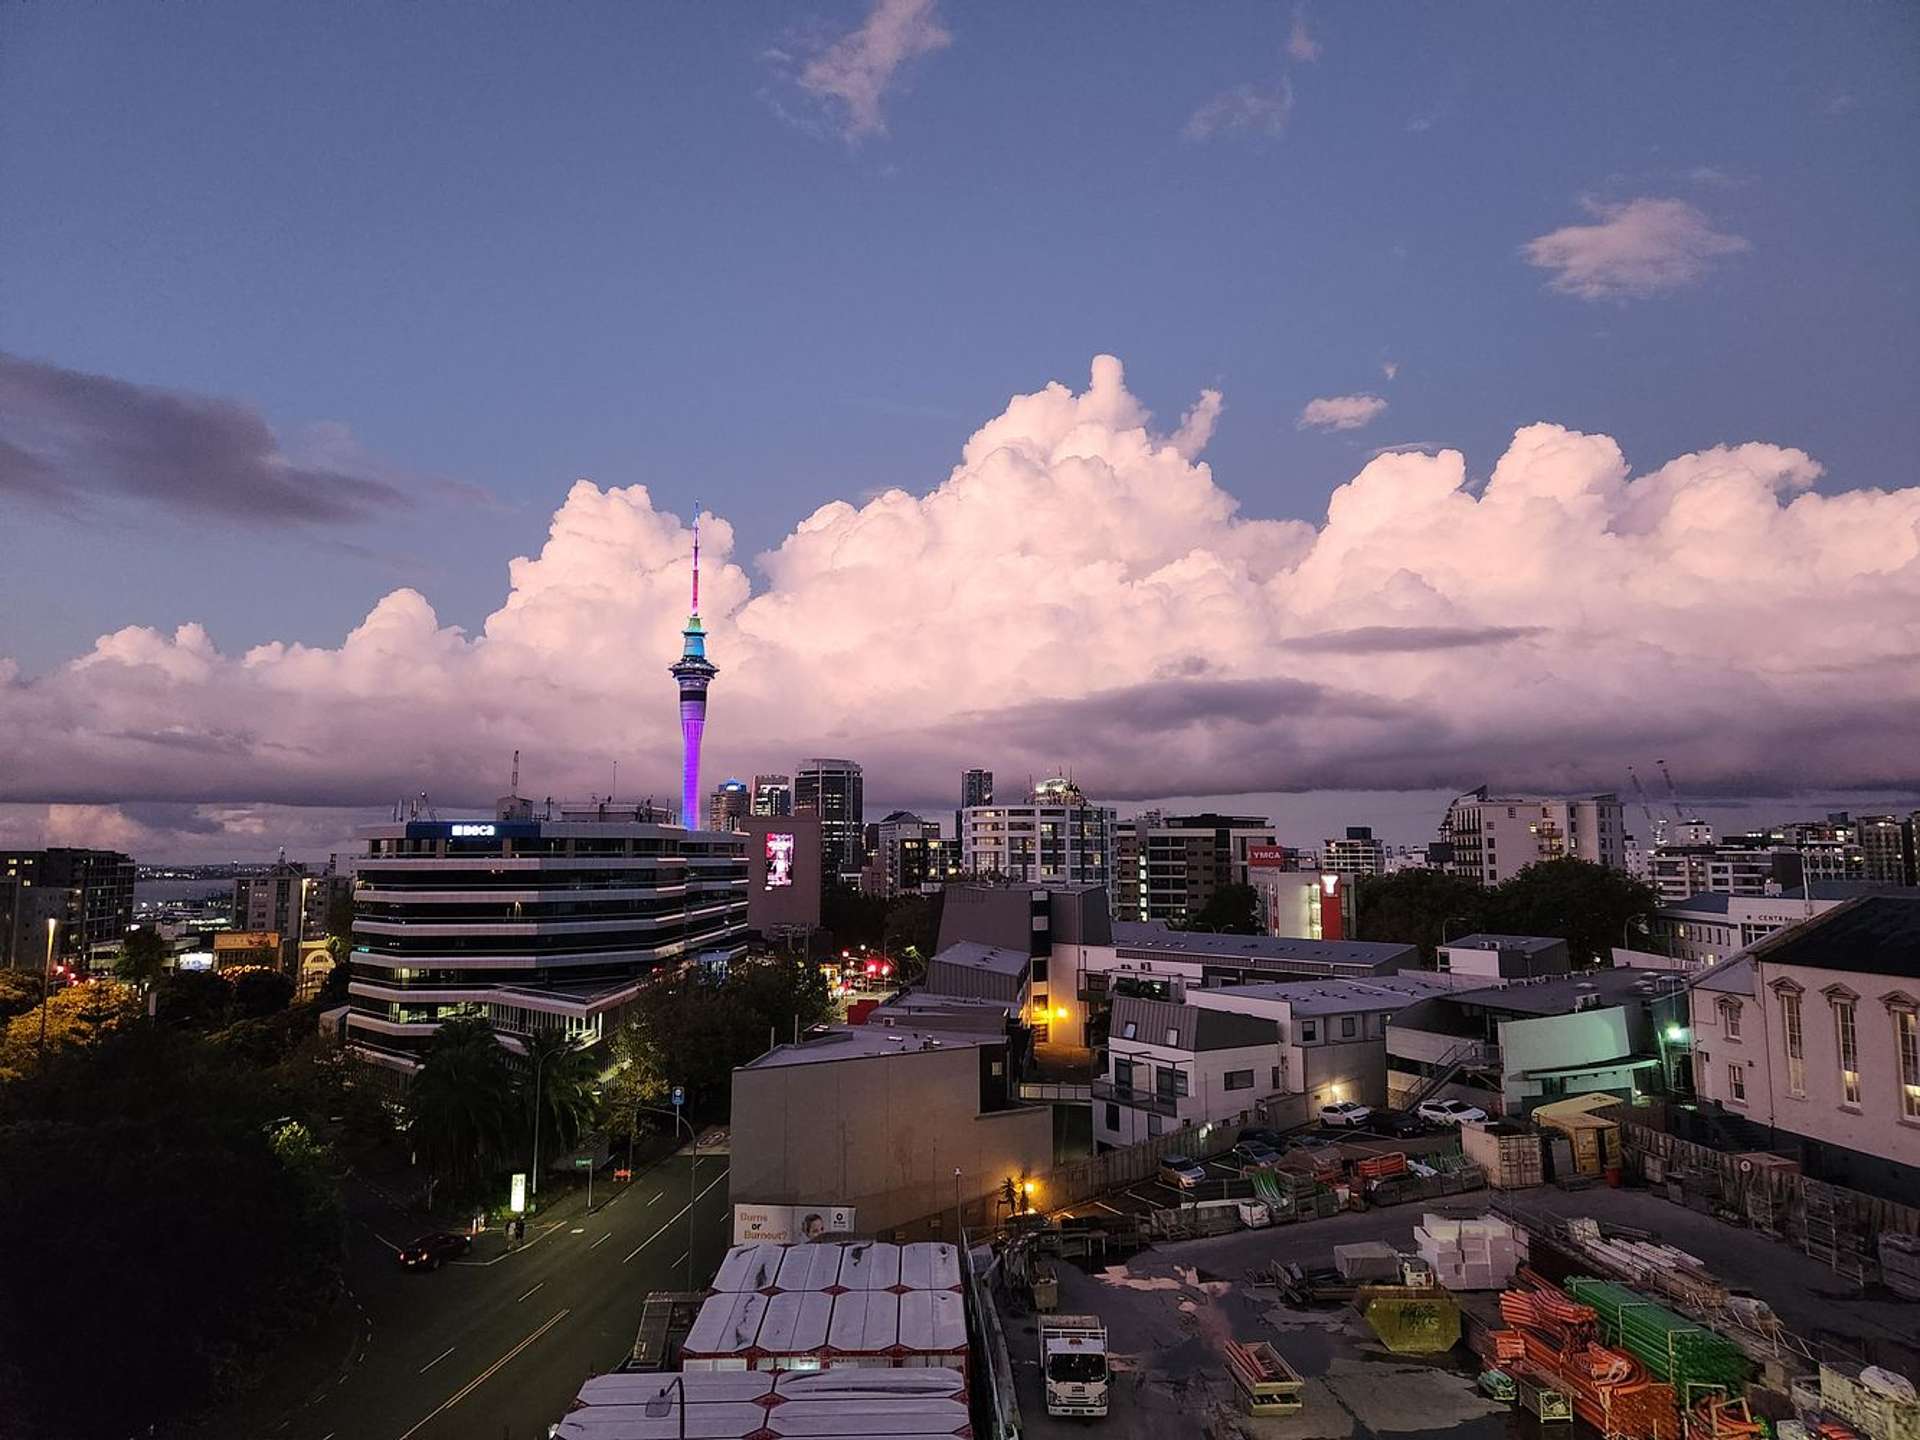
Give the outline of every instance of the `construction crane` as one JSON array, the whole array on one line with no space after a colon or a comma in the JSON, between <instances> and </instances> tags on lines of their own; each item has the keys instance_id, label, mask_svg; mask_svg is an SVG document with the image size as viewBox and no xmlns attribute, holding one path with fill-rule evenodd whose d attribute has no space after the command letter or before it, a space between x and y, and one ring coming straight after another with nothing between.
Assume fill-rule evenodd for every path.
<instances>
[{"instance_id":1,"label":"construction crane","mask_svg":"<svg viewBox=\"0 0 1920 1440\"><path fill-rule=\"evenodd\" d=\"M1627 769L1640 808L1649 826L1649 842L1657 846L1665 843L1667 825L1665 820L1654 815L1647 792L1634 767L1630 764Z\"/></svg>"},{"instance_id":2,"label":"construction crane","mask_svg":"<svg viewBox=\"0 0 1920 1440\"><path fill-rule=\"evenodd\" d=\"M1656 763L1665 782L1669 800L1676 817L1682 824L1699 823L1697 815L1689 815L1682 808L1675 783L1664 759L1658 759Z\"/></svg>"}]
</instances>

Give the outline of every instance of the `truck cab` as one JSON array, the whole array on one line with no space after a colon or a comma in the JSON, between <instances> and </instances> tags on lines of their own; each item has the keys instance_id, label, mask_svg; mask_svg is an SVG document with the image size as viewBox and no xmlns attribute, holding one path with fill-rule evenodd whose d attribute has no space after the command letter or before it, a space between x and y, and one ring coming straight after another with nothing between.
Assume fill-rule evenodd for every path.
<instances>
[{"instance_id":1,"label":"truck cab","mask_svg":"<svg viewBox=\"0 0 1920 1440\"><path fill-rule=\"evenodd\" d=\"M1045 1316L1038 1327L1046 1408L1048 1415L1097 1417L1108 1414L1109 1369L1105 1326L1096 1316Z\"/></svg>"}]
</instances>

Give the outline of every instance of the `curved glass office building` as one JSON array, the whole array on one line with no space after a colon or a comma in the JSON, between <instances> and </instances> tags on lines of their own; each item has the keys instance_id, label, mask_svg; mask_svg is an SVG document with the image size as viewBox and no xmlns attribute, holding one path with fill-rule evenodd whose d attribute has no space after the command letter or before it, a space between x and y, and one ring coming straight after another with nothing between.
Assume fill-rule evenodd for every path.
<instances>
[{"instance_id":1,"label":"curved glass office building","mask_svg":"<svg viewBox=\"0 0 1920 1440\"><path fill-rule=\"evenodd\" d=\"M621 1012L655 970L691 961L725 962L745 950L747 871L744 837L672 826L651 808L597 804L535 819L527 802L508 800L494 819L406 820L361 830L368 851L355 865L355 919L346 1039L362 1058L411 1071L440 1021L479 1015L508 1037L555 1029L592 1044L613 1032Z\"/></svg>"}]
</instances>

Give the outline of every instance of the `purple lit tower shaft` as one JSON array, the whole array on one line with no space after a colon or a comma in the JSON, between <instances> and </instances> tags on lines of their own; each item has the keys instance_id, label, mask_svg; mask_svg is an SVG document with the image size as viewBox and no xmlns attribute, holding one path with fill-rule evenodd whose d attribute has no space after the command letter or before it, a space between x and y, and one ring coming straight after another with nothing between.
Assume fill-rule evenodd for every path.
<instances>
[{"instance_id":1,"label":"purple lit tower shaft","mask_svg":"<svg viewBox=\"0 0 1920 1440\"><path fill-rule=\"evenodd\" d=\"M693 526L693 567L691 612L683 632L683 655L669 670L679 683L683 756L682 823L688 830L701 829L700 754L706 709L707 689L718 669L706 658L704 629L699 616L699 550L698 509L697 505Z\"/></svg>"}]
</instances>

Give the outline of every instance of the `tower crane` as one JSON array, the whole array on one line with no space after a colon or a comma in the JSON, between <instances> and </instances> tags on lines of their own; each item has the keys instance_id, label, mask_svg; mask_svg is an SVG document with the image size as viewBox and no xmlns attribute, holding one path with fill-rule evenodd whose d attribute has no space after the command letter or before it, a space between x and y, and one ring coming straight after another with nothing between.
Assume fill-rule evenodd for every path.
<instances>
[{"instance_id":1,"label":"tower crane","mask_svg":"<svg viewBox=\"0 0 1920 1440\"><path fill-rule=\"evenodd\" d=\"M1698 815L1690 815L1684 811L1681 805L1677 790L1666 761L1659 758L1656 763L1664 779L1670 803L1678 820L1683 824L1698 823Z\"/></svg>"},{"instance_id":2,"label":"tower crane","mask_svg":"<svg viewBox=\"0 0 1920 1440\"><path fill-rule=\"evenodd\" d=\"M1665 820L1655 816L1645 787L1633 766L1628 764L1627 769L1639 806L1649 826L1649 842L1656 847L1665 843L1667 826Z\"/></svg>"}]
</instances>

